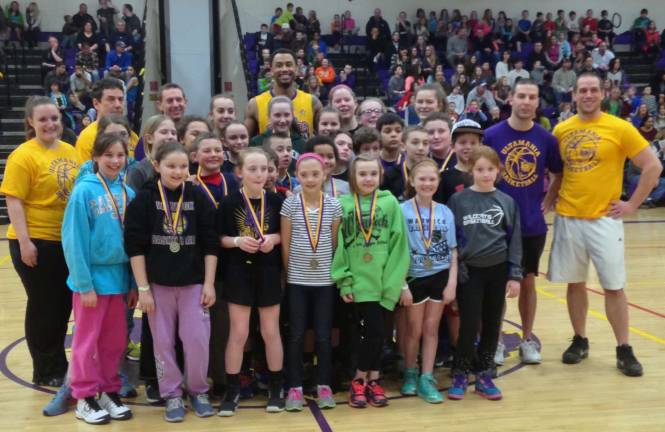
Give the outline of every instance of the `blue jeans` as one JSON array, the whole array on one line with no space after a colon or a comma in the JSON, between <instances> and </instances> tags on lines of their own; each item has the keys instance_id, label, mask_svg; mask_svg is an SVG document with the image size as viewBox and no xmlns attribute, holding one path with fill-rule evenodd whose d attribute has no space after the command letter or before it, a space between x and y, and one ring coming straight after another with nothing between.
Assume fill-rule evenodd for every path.
<instances>
[{"instance_id":1,"label":"blue jeans","mask_svg":"<svg viewBox=\"0 0 665 432\"><path fill-rule=\"evenodd\" d=\"M317 385L330 385L331 373L331 360L332 352L331 341L332 321L335 297L338 293L335 285L325 286L308 286L288 284L287 289L289 316L289 334L287 348L287 366L289 387L302 387L304 370L303 365L303 344L309 316L315 333L317 364Z\"/></svg>"}]
</instances>

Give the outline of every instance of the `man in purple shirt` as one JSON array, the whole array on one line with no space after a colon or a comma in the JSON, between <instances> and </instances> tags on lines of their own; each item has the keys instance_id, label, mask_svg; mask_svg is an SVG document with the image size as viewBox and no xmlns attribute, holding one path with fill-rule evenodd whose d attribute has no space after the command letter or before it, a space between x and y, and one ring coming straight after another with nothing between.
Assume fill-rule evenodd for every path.
<instances>
[{"instance_id":1,"label":"man in purple shirt","mask_svg":"<svg viewBox=\"0 0 665 432\"><path fill-rule=\"evenodd\" d=\"M556 138L550 133L533 121L539 102L539 89L537 84L529 79L517 81L510 95L512 110L510 117L485 131L484 143L496 150L501 158L504 167L498 188L512 197L519 205L522 231L524 277L521 283L519 302L519 310L522 322L523 340L520 346L520 355L523 362L529 364L537 364L542 362L538 344L531 337L535 316L537 300L535 288L535 278L538 274L538 264L545 245L547 227L543 215L553 207L556 194L549 191L557 191L558 187L550 187L546 196L544 181L548 170L554 186L561 182L563 168ZM500 341L495 358L497 365L503 364L505 346Z\"/></svg>"}]
</instances>

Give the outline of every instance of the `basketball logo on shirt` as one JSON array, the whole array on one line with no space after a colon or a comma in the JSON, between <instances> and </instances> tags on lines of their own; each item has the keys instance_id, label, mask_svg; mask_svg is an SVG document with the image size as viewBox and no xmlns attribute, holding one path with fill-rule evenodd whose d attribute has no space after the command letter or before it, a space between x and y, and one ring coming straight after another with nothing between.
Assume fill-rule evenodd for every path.
<instances>
[{"instance_id":1,"label":"basketball logo on shirt","mask_svg":"<svg viewBox=\"0 0 665 432\"><path fill-rule=\"evenodd\" d=\"M74 177L71 172L78 168L78 163L70 159L62 158L52 160L49 166L49 173L55 174L58 187L58 191L56 191L56 196L62 201L66 201L70 198Z\"/></svg>"},{"instance_id":2,"label":"basketball logo on shirt","mask_svg":"<svg viewBox=\"0 0 665 432\"><path fill-rule=\"evenodd\" d=\"M501 150L501 154L505 156L504 167L502 177L505 182L514 187L527 187L534 183L538 178L537 169L537 161L541 153L537 146L526 140L517 140L510 143Z\"/></svg>"},{"instance_id":3,"label":"basketball logo on shirt","mask_svg":"<svg viewBox=\"0 0 665 432\"><path fill-rule=\"evenodd\" d=\"M564 162L568 170L578 173L588 171L597 166L600 162L597 158L598 149L600 144L600 136L595 132L591 130L582 129L580 130L574 130L562 138L562 142L564 150Z\"/></svg>"}]
</instances>

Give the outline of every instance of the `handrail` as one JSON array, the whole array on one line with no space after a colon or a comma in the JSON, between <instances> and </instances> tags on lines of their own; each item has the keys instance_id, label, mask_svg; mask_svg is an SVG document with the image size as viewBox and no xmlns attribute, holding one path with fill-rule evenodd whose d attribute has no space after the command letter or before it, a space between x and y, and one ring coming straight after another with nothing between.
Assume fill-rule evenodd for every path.
<instances>
[{"instance_id":1,"label":"handrail","mask_svg":"<svg viewBox=\"0 0 665 432\"><path fill-rule=\"evenodd\" d=\"M247 88L248 97L253 97L251 84L251 80L247 63L247 54L242 33L238 9L237 5L236 0L231 0L232 7L234 15L238 37L241 53L241 57L243 68L243 75L244 75Z\"/></svg>"}]
</instances>

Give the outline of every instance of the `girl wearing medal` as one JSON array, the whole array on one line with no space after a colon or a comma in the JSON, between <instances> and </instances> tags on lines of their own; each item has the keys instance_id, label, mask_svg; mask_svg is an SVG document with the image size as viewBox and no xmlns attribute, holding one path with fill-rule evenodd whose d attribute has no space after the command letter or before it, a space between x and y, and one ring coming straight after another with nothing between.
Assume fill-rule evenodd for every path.
<instances>
[{"instance_id":1,"label":"girl wearing medal","mask_svg":"<svg viewBox=\"0 0 665 432\"><path fill-rule=\"evenodd\" d=\"M287 272L287 289L289 312L289 338L287 346L288 384L290 389L286 400L286 411L301 411L304 405L303 390L303 342L310 310L313 318L313 327L316 339L318 404L320 408L335 408L331 387L331 331L336 290L330 272L342 211L339 201L322 191L326 163L322 157L314 153L304 153L297 161L296 170L301 186L300 192L286 199L282 205L281 216L282 259Z\"/></svg>"},{"instance_id":2,"label":"girl wearing medal","mask_svg":"<svg viewBox=\"0 0 665 432\"><path fill-rule=\"evenodd\" d=\"M377 190L381 182L382 167L377 157L361 154L351 164L349 177L352 194L339 197L343 212L338 244L334 257L331 271L332 279L337 285L343 300L347 303L355 303L357 325L361 334L358 345L356 372L351 384L349 399L350 407L363 408L369 404L378 407L387 406L388 400L379 382L382 350L385 337L384 310L393 310L400 297L401 290L409 265L409 252L404 219L398 202L390 192Z\"/></svg>"},{"instance_id":3,"label":"girl wearing medal","mask_svg":"<svg viewBox=\"0 0 665 432\"><path fill-rule=\"evenodd\" d=\"M76 329L74 333L70 371L70 384L73 396L77 400L76 417L90 424L108 423L111 419L126 420L132 417L132 412L122 403L118 394L121 384L118 371L126 345L127 332L125 296L129 293L127 302L129 307L134 307L137 297L130 271L129 260L123 245L123 227L127 206L135 195L131 189L123 184L120 174L126 164L128 149L128 139L117 134L103 134L97 136L92 150L93 172L81 177L74 188L65 211L62 232L63 249L69 272L67 283L73 293L73 305Z\"/></svg>"},{"instance_id":4,"label":"girl wearing medal","mask_svg":"<svg viewBox=\"0 0 665 432\"><path fill-rule=\"evenodd\" d=\"M235 414L240 396L240 374L245 344L249 333L251 311L254 306L259 309L261 334L264 341L270 380L266 412L279 412L285 410L282 385L283 350L279 326L280 303L282 298L280 245L280 212L282 199L278 194L264 190L267 177L268 163L265 152L258 148L247 148L239 154L236 172L242 181L242 188L224 199L217 211L218 231L221 237L222 293L228 303L230 324L229 338L226 349L225 358L227 389L219 410L219 416L231 416Z\"/></svg>"},{"instance_id":5,"label":"girl wearing medal","mask_svg":"<svg viewBox=\"0 0 665 432\"><path fill-rule=\"evenodd\" d=\"M185 180L189 177L187 153L178 142L166 142L154 154L154 165L159 177L146 183L128 207L125 223L125 246L138 287L139 295L139 307L148 317L153 342L154 358L158 371L159 388L162 398L166 400L165 421L178 423L184 419L183 388L184 377L177 365L175 344L176 334L180 334L185 358L186 385L191 407L200 418L215 414L207 397L208 387L207 377L209 354L210 322L208 310L215 302L214 283L219 243L214 224L214 207L200 188Z\"/></svg>"},{"instance_id":6,"label":"girl wearing medal","mask_svg":"<svg viewBox=\"0 0 665 432\"><path fill-rule=\"evenodd\" d=\"M409 174L409 182L407 186L407 196L413 197L400 205L406 221L411 260L407 281L408 289L402 291L400 303L405 306L408 322L408 330L406 334L404 380L400 392L404 395L417 395L430 403L443 403L443 396L438 392L437 383L432 374L437 350L439 324L445 306L453 301L456 293L457 271L457 256L454 218L452 213L445 205L434 202L432 198L437 189L439 181L438 165L432 159L425 159L414 166ZM418 377L418 365L417 358L421 351L421 375ZM419 350L422 337L422 351Z\"/></svg>"},{"instance_id":7,"label":"girl wearing medal","mask_svg":"<svg viewBox=\"0 0 665 432\"><path fill-rule=\"evenodd\" d=\"M333 197L339 197L340 195L350 193L349 185L346 181L332 177L332 173L336 167L339 156L337 149L332 138L325 136L315 136L307 141L305 148L305 152L314 153L318 155L325 161L324 166L323 192Z\"/></svg>"}]
</instances>

